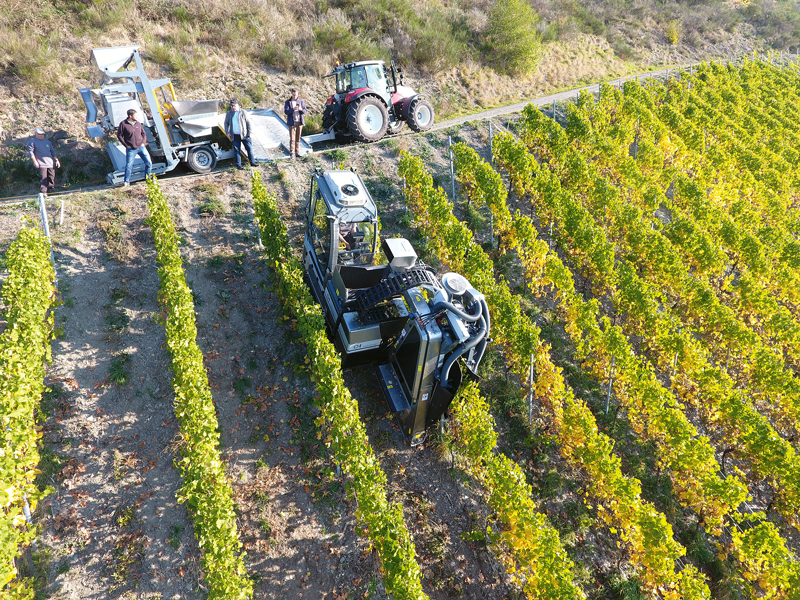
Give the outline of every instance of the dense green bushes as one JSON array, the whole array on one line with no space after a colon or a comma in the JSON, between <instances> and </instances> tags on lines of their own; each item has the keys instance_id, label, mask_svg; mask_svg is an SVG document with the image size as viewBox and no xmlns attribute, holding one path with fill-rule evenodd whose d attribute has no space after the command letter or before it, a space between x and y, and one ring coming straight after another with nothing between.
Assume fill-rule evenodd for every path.
<instances>
[{"instance_id":1,"label":"dense green bushes","mask_svg":"<svg viewBox=\"0 0 800 600\"><path fill-rule=\"evenodd\" d=\"M497 0L491 11L486 34L487 54L501 71L511 74L528 74L534 72L538 66L542 52L541 40L536 28L539 18L527 0Z\"/></svg>"}]
</instances>

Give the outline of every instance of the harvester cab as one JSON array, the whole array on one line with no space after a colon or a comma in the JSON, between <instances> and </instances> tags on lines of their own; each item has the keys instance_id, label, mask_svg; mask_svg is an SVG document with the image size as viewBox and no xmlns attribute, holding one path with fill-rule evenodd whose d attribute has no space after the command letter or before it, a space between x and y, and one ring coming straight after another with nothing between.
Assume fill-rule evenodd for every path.
<instances>
[{"instance_id":1,"label":"harvester cab","mask_svg":"<svg viewBox=\"0 0 800 600\"><path fill-rule=\"evenodd\" d=\"M354 172L345 170L325 171L318 169L311 175L306 232L303 248L303 264L313 296L321 306L335 346L342 356L343 366L371 363L377 365L377 374L383 394L403 433L413 446L425 441L427 428L443 416L462 381L462 364L475 376L486 348L490 327L489 311L484 296L472 287L463 276L450 272L439 279L432 268L419 261L411 244L403 238L384 239L379 246L378 216L375 205L361 178Z\"/></svg>"},{"instance_id":2,"label":"harvester cab","mask_svg":"<svg viewBox=\"0 0 800 600\"><path fill-rule=\"evenodd\" d=\"M335 66L331 73L326 76L334 79L335 93L328 98L323 115L323 133L306 137L307 141L314 142L335 139L342 142L353 140L364 142L378 141L387 134L395 134L401 131L407 122L415 132L427 131L434 124L434 111L429 99L403 84L403 73L392 60L388 68L382 60L356 62Z\"/></svg>"}]
</instances>

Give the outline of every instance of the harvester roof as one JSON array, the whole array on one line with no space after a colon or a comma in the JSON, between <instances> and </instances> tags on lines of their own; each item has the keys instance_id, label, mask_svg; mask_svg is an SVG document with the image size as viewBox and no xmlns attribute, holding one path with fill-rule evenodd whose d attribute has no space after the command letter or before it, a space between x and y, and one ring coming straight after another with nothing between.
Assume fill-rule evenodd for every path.
<instances>
[{"instance_id":1,"label":"harvester roof","mask_svg":"<svg viewBox=\"0 0 800 600\"><path fill-rule=\"evenodd\" d=\"M377 210L373 200L360 177L355 173L349 170L333 170L317 174L317 180L330 215L335 216L341 221L348 223L366 221L374 221L377 217Z\"/></svg>"}]
</instances>

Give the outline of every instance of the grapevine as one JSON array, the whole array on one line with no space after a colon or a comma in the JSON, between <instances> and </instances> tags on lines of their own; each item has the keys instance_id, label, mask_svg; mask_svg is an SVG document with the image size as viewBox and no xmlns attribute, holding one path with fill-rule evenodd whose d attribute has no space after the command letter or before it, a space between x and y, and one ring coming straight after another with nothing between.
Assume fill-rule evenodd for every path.
<instances>
[{"instance_id":1,"label":"grapevine","mask_svg":"<svg viewBox=\"0 0 800 600\"><path fill-rule=\"evenodd\" d=\"M40 422L39 404L44 390L44 363L50 359L50 342L53 326L53 314L48 314L55 298L55 275L50 259L50 243L37 228L25 226L8 249L7 258L9 273L2 287L3 300L7 308L5 314L6 326L0 338L0 395L2 422L2 451L0 455L0 478L2 482L3 498L0 522L0 596L20 599L34 597L28 580L14 580L17 574L14 562L21 546L29 545L34 539L37 529L23 516L26 501L33 511L39 501L53 489L38 490L35 482L39 460L38 442L41 436L38 426Z\"/></svg>"},{"instance_id":2,"label":"grapevine","mask_svg":"<svg viewBox=\"0 0 800 600\"><path fill-rule=\"evenodd\" d=\"M238 538L232 488L227 477L219 449L219 427L201 351L197 343L197 332L192 293L186 282L179 247L179 240L167 201L154 177L147 180L147 201L159 265L158 274L161 282L160 299L165 309L166 344L171 356L175 410L184 444L177 465L184 481L178 495L178 500L186 505L194 521L195 533L202 555L202 564L210 599L243 600L253 597L253 583L247 576L241 542Z\"/></svg>"},{"instance_id":3,"label":"grapevine","mask_svg":"<svg viewBox=\"0 0 800 600\"><path fill-rule=\"evenodd\" d=\"M257 172L252 176L252 193L256 216L268 264L275 274L277 293L283 304L284 310L297 320L297 329L306 343L313 378L317 387L317 403L322 414L315 423L327 432L324 441L331 450L335 461L352 479L352 489L358 502L357 517L363 524L380 558L386 589L398 599L419 600L426 598L421 586L421 573L417 562L412 538L403 521L402 506L386 500L387 479L367 438L366 430L360 419L357 402L351 395L343 380L339 356L326 334L326 325L320 308L312 298L303 278L303 272L298 260L292 253L285 225L279 214L275 196L267 191Z\"/></svg>"}]
</instances>

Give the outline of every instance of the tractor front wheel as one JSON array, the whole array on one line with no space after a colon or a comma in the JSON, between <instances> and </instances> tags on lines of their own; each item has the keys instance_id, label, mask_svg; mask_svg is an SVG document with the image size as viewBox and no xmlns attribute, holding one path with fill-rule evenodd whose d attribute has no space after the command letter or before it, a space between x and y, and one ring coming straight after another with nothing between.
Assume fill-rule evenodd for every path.
<instances>
[{"instance_id":1,"label":"tractor front wheel","mask_svg":"<svg viewBox=\"0 0 800 600\"><path fill-rule=\"evenodd\" d=\"M374 96L363 96L350 104L347 115L348 126L352 135L356 140L364 142L374 142L380 140L386 133L389 121L387 109L381 100Z\"/></svg>"},{"instance_id":2,"label":"tractor front wheel","mask_svg":"<svg viewBox=\"0 0 800 600\"><path fill-rule=\"evenodd\" d=\"M411 102L408 112L407 120L411 129L416 132L428 131L432 126L434 122L434 109L428 100L422 97L416 97Z\"/></svg>"}]
</instances>

